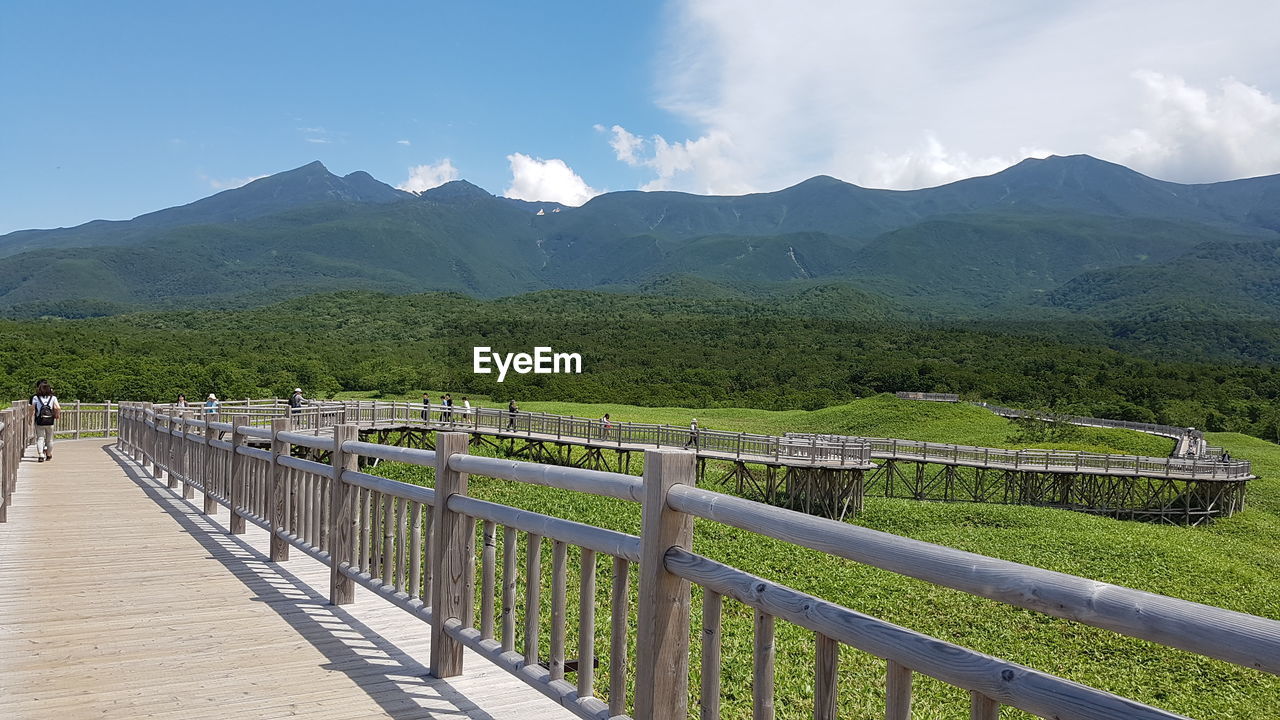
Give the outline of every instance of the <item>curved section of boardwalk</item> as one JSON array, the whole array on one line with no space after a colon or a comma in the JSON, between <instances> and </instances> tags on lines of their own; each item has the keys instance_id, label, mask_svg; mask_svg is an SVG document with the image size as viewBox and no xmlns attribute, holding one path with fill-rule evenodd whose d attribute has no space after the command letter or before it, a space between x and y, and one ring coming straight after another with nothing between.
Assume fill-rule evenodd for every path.
<instances>
[{"instance_id":1,"label":"curved section of boardwalk","mask_svg":"<svg viewBox=\"0 0 1280 720\"><path fill-rule=\"evenodd\" d=\"M429 627L361 589L354 604L335 607L327 603L329 569L303 555L281 565L267 561L267 534L251 527L246 535L228 536L225 525L159 484L99 439L56 443L54 463L23 462L8 524L0 524L0 717L12 719L73 718L252 718L323 717L330 720L385 717L489 720L573 717L564 709L495 666L474 657L465 675L445 681L427 677Z\"/></svg>"}]
</instances>

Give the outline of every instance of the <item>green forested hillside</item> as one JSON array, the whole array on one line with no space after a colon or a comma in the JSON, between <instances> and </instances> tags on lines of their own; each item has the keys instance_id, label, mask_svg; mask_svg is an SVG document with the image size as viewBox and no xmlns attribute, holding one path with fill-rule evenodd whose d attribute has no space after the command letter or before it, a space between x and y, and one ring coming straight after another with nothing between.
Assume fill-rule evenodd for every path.
<instances>
[{"instance_id":1,"label":"green forested hillside","mask_svg":"<svg viewBox=\"0 0 1280 720\"><path fill-rule=\"evenodd\" d=\"M362 172L337 178L317 162L188 204L133 219L48 231L24 231L0 237L0 312L11 317L74 317L161 308L250 307L313 293L355 289L397 293L448 291L479 297L511 296L542 289L597 289L766 299L823 283L846 285L917 318L1130 321L1137 317L1184 317L1206 324L1275 316L1265 297L1280 281L1276 263L1252 262L1247 285L1223 283L1235 253L1255 254L1280 231L1274 208L1280 189L1277 177L1195 186L1163 182L1094 158L1075 156L1025 161L998 174L907 192L863 188L822 176L776 192L722 198L669 192L606 193L577 208L499 198L461 180L415 195L385 186ZM1270 332L1237 326L1241 338L1221 355L1260 358L1251 345L1277 350ZM1203 337L1193 345L1196 352L1215 350Z\"/></svg>"},{"instance_id":2,"label":"green forested hillside","mask_svg":"<svg viewBox=\"0 0 1280 720\"><path fill-rule=\"evenodd\" d=\"M1244 432L1274 440L1280 432L1280 369L1273 365L1234 365L1146 360L1103 347L1044 334L1016 335L957 325L906 323L870 304L851 315L822 314L829 305L845 307L861 296L812 290L796 304L558 291L487 301L447 294L396 296L353 293L313 296L262 309L138 314L107 318L0 323L0 341L13 350L0 356L0 381L12 397L20 397L37 377L50 377L64 398L168 400L179 392L237 397L284 393L298 384L314 395L372 388L389 394L430 387L502 398L624 403L641 406L794 408L815 409L886 391L941 391L1013 406ZM494 375L472 374L472 347L489 346L500 352L528 352L536 344L583 355L583 375L514 375L499 385Z\"/></svg>"}]
</instances>

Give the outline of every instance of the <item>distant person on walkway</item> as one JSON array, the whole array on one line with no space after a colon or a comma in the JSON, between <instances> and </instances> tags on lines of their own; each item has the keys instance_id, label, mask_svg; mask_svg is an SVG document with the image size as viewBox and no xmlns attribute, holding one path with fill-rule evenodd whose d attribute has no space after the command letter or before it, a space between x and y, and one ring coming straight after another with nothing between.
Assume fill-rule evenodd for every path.
<instances>
[{"instance_id":1,"label":"distant person on walkway","mask_svg":"<svg viewBox=\"0 0 1280 720\"><path fill-rule=\"evenodd\" d=\"M512 431L516 430L516 426L517 414L519 410L516 402L513 398L509 403L508 408L508 420L506 428L507 430Z\"/></svg>"},{"instance_id":2,"label":"distant person on walkway","mask_svg":"<svg viewBox=\"0 0 1280 720\"><path fill-rule=\"evenodd\" d=\"M307 402L303 394L301 388L295 388L288 402L290 409L290 414L293 415L300 413L301 409Z\"/></svg>"},{"instance_id":3,"label":"distant person on walkway","mask_svg":"<svg viewBox=\"0 0 1280 720\"><path fill-rule=\"evenodd\" d=\"M203 414L215 414L219 412L219 402L214 393L210 393L207 397L206 401L203 407Z\"/></svg>"},{"instance_id":4,"label":"distant person on walkway","mask_svg":"<svg viewBox=\"0 0 1280 720\"><path fill-rule=\"evenodd\" d=\"M609 414L605 413L600 420L601 428L601 436L603 439L607 439L612 428L611 418Z\"/></svg>"},{"instance_id":5,"label":"distant person on walkway","mask_svg":"<svg viewBox=\"0 0 1280 720\"><path fill-rule=\"evenodd\" d=\"M699 430L696 418L693 418L690 425L689 436L684 446L685 450L692 445L695 450L698 450L699 436Z\"/></svg>"},{"instance_id":6,"label":"distant person on walkway","mask_svg":"<svg viewBox=\"0 0 1280 720\"><path fill-rule=\"evenodd\" d=\"M1229 452L1230 451L1224 450L1221 456L1221 463L1229 463L1231 460Z\"/></svg>"},{"instance_id":7,"label":"distant person on walkway","mask_svg":"<svg viewBox=\"0 0 1280 720\"><path fill-rule=\"evenodd\" d=\"M38 461L52 460L53 427L61 412L58 400L47 380L40 380L37 384L35 393L30 400L33 414L36 433L36 446Z\"/></svg>"},{"instance_id":8,"label":"distant person on walkway","mask_svg":"<svg viewBox=\"0 0 1280 720\"><path fill-rule=\"evenodd\" d=\"M446 393L442 399L442 403L445 409L442 414L442 419L446 422L452 422L453 416L452 412L453 402L451 394Z\"/></svg>"},{"instance_id":9,"label":"distant person on walkway","mask_svg":"<svg viewBox=\"0 0 1280 720\"><path fill-rule=\"evenodd\" d=\"M421 403L423 407L421 414L421 419L425 422L431 422L430 408L431 404L429 395L423 392Z\"/></svg>"},{"instance_id":10,"label":"distant person on walkway","mask_svg":"<svg viewBox=\"0 0 1280 720\"><path fill-rule=\"evenodd\" d=\"M464 421L471 412L471 406L468 398L464 396L463 401L463 409L462 413Z\"/></svg>"},{"instance_id":11,"label":"distant person on walkway","mask_svg":"<svg viewBox=\"0 0 1280 720\"><path fill-rule=\"evenodd\" d=\"M177 408L185 408L189 407L189 404L185 395L186 394L179 394L175 406Z\"/></svg>"}]
</instances>

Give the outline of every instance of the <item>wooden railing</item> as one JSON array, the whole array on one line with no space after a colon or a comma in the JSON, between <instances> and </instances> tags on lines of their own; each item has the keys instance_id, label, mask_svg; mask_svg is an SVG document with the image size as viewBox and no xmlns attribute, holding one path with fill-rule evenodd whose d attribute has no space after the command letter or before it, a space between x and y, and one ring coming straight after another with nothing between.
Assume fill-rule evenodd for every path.
<instances>
[{"instance_id":1,"label":"wooden railing","mask_svg":"<svg viewBox=\"0 0 1280 720\"><path fill-rule=\"evenodd\" d=\"M853 437L820 434L788 433L789 437L803 442L815 438L835 442L843 438L852 441L863 441L870 445L871 458L881 460L900 460L1034 472L1062 472L1201 480L1247 480L1253 477L1251 463L1243 460L1223 461L1216 457L1153 457L1073 451L1028 449L1014 450L885 438Z\"/></svg>"},{"instance_id":2,"label":"wooden railing","mask_svg":"<svg viewBox=\"0 0 1280 720\"><path fill-rule=\"evenodd\" d=\"M698 554L693 546L694 519L715 522L969 593L1280 675L1280 622L1013 563L778 508L696 488L694 453L660 448L645 451L644 477L468 455L466 433L440 432L434 452L360 442L356 424L339 424L330 435L292 429L291 417L274 417L268 430L247 416L187 418L128 403L121 409L120 444L134 459L189 497L199 488L208 512L220 504L231 508L231 532L242 532L246 519L272 534L271 558L283 561L294 547L331 567L330 598L336 605L352 601L357 584L430 624L432 673L440 678L461 674L465 646L585 718L634 717L649 720L687 717L692 584L702 588L700 716L718 718L723 639L721 619L726 598L754 610L753 699L755 718L772 718L775 705L806 702L800 697L775 698L773 642L777 618L814 632L813 717L836 718L839 645L849 645L886 661L886 716L892 720L909 718L914 674L928 675L968 692L971 719L995 720L1004 704L1044 717L1142 720L1180 716L919 633L803 593ZM639 503L642 529L638 536L469 497L468 476L481 475ZM361 456L433 468L436 487L427 489L359 471ZM578 549L579 647L565 643L571 546ZM612 567L607 628L597 626L595 584L601 560ZM550 544L550 634L542 635L543 552ZM628 667L632 565L637 565L635 664ZM593 670L601 649L608 658L609 688L597 698ZM330 452L330 464L294 458L291 446ZM518 568L518 545L523 536L525 563ZM523 600L515 596L520 578L526 590Z\"/></svg>"},{"instance_id":3,"label":"wooden railing","mask_svg":"<svg viewBox=\"0 0 1280 720\"><path fill-rule=\"evenodd\" d=\"M1201 431L1194 428L1142 422L1106 419L1066 414L1058 414L1016 409L993 405L983 402L972 402L971 404L985 408L1000 416L1013 419L1032 419L1050 422L1059 422L1078 426L1128 430L1170 438L1176 441L1174 456L1187 457L1205 457L1220 456L1223 449L1208 446Z\"/></svg>"},{"instance_id":4,"label":"wooden railing","mask_svg":"<svg viewBox=\"0 0 1280 720\"><path fill-rule=\"evenodd\" d=\"M25 403L14 401L10 407L0 411L0 522L7 522L7 515L16 487L18 467L26 447L34 438L33 422L29 408Z\"/></svg>"},{"instance_id":5,"label":"wooden railing","mask_svg":"<svg viewBox=\"0 0 1280 720\"><path fill-rule=\"evenodd\" d=\"M802 441L783 436L701 429L694 434L689 427L631 422L612 422L566 415L510 411L491 408L464 408L401 402L355 401L314 402L292 410L280 401L261 401L252 405L224 404L219 408L222 414L242 412L258 423L265 424L268 418L289 415L297 429L321 430L345 423L372 426L383 424L428 424L438 427L571 441L578 440L598 446L638 449L647 447L694 448L702 455L728 459L794 461L810 462L833 466L870 467L870 448L865 441L849 439L807 439ZM200 413L202 408L189 408L194 413ZM167 405L157 405L163 409L174 409Z\"/></svg>"},{"instance_id":6,"label":"wooden railing","mask_svg":"<svg viewBox=\"0 0 1280 720\"><path fill-rule=\"evenodd\" d=\"M1251 463L1243 460L1223 462L1218 455L1199 457L1153 457L1073 451L1013 450L907 440L790 432L780 436L699 429L696 447L691 442L688 427L626 422L604 424L601 420L543 413L509 412L494 408L447 409L442 406L400 402L359 401L317 402L291 411L282 401L257 401L251 406L223 405L223 412L244 412L264 426L270 417L290 414L297 428L318 431L346 422L362 425L428 423L437 427L464 430L480 430L560 440L581 440L598 446L696 448L701 455L749 461L790 460L853 467L869 467L872 460L896 459L1026 471L1049 471L1215 481L1246 480L1253 477Z\"/></svg>"},{"instance_id":7,"label":"wooden railing","mask_svg":"<svg viewBox=\"0 0 1280 720\"><path fill-rule=\"evenodd\" d=\"M906 399L939 402L959 402L959 394L947 393L915 392L906 391L898 391L894 395L901 399Z\"/></svg>"}]
</instances>

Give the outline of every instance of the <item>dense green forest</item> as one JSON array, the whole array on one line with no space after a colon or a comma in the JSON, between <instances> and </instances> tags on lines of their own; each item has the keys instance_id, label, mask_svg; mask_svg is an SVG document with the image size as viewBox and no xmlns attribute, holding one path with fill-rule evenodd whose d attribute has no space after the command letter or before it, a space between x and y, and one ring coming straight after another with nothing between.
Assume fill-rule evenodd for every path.
<instances>
[{"instance_id":1,"label":"dense green forest","mask_svg":"<svg viewBox=\"0 0 1280 720\"><path fill-rule=\"evenodd\" d=\"M823 311L824 298L811 296L780 303L552 291L495 300L477 300L453 294L395 296L352 292L312 296L254 310L150 313L76 320L7 321L0 324L0 339L9 351L0 356L0 382L10 397L22 397L36 378L49 377L63 398L164 400L213 392L222 397L281 395L298 385L317 398L345 390L370 389L393 395L427 387L500 398L690 407L820 408L871 394L901 390L955 392L967 399L1122 419L1173 423L1280 439L1280 369L1271 364L1221 364L1144 358L1093 343L1088 328L1050 327L1000 332L994 327L915 323L890 319L856 320ZM472 347L481 345L503 352L527 352L538 345L583 355L582 375L509 375L504 383L472 372Z\"/></svg>"}]
</instances>

